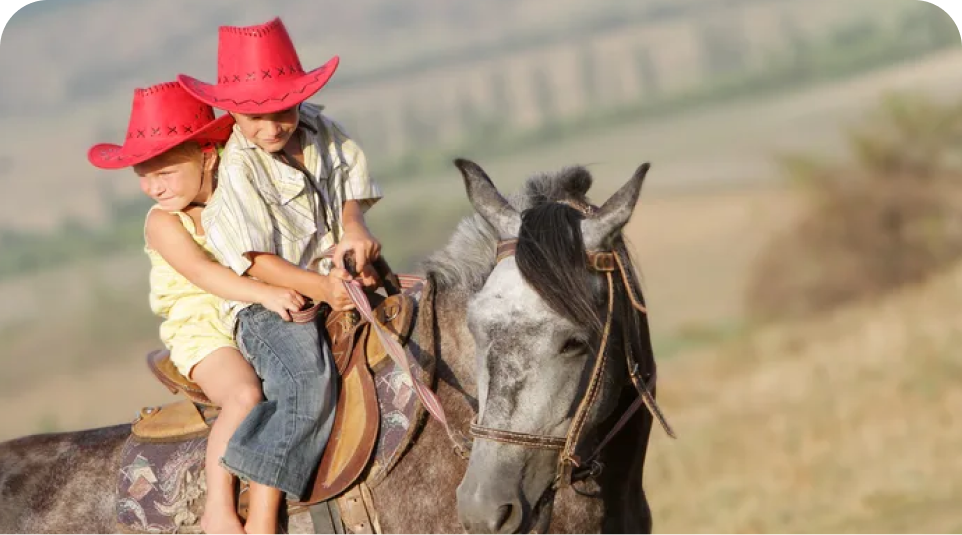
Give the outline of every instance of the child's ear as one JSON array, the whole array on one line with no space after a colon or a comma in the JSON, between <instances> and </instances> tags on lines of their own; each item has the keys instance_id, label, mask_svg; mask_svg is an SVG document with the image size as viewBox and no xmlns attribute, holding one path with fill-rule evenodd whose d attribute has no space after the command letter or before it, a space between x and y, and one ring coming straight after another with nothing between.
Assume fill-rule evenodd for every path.
<instances>
[{"instance_id":1,"label":"child's ear","mask_svg":"<svg viewBox=\"0 0 962 535\"><path fill-rule=\"evenodd\" d=\"M204 172L208 173L213 172L217 164L218 158L218 153L215 148L211 147L211 150L206 150L206 149L202 152L204 160L203 163L203 168Z\"/></svg>"}]
</instances>

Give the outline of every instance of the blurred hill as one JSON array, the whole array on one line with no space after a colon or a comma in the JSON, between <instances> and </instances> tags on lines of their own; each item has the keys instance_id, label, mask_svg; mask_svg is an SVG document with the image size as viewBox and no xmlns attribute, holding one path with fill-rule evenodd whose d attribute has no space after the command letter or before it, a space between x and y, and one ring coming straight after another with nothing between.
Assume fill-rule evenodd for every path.
<instances>
[{"instance_id":1,"label":"blurred hill","mask_svg":"<svg viewBox=\"0 0 962 535\"><path fill-rule=\"evenodd\" d=\"M222 24L247 25L280 15L288 25L306 68L319 65L335 54L343 56L339 73L314 100L323 104L360 139L382 181L421 175L448 161L451 152L512 152L538 141L549 142L590 125L630 119L658 109L672 109L712 97L774 84L788 87L944 47L944 30L933 31L948 18L937 8L909 0L622 0L599 3L570 0L535 0L468 2L364 0L321 4L299 0L239 4L225 0L133 3L122 0L46 0L27 6L11 20L0 39L0 114L8 131L16 132L16 142L0 149L0 179L9 193L0 198L0 229L57 230L63 225L107 223L111 205L138 193L128 172L102 172L86 163L85 150L95 142L122 138L133 88L171 79L181 71L209 79L215 78L216 28ZM43 203L24 203L21 199L41 197Z\"/></svg>"}]
</instances>

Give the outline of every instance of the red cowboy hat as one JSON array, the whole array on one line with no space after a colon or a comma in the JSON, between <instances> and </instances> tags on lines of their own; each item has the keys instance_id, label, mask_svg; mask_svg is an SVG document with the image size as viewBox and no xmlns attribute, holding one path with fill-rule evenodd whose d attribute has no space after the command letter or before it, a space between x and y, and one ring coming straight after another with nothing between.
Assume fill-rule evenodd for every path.
<instances>
[{"instance_id":1,"label":"red cowboy hat","mask_svg":"<svg viewBox=\"0 0 962 535\"><path fill-rule=\"evenodd\" d=\"M224 143L230 138L234 119L228 114L216 119L212 107L197 100L185 91L177 82L171 81L135 90L126 138L123 145L104 143L94 145L88 152L88 159L94 166L104 169L118 169L142 163L184 142L191 141L202 143Z\"/></svg>"},{"instance_id":2,"label":"red cowboy hat","mask_svg":"<svg viewBox=\"0 0 962 535\"><path fill-rule=\"evenodd\" d=\"M339 57L335 56L322 66L308 72L304 71L290 37L283 23L278 17L265 24L243 27L221 26L219 30L218 59L218 80L216 84L209 84L184 74L178 75L177 79L188 92L198 99L215 107L233 112L248 114L273 113L290 108L306 100L323 87L334 73L339 63Z\"/></svg>"}]
</instances>

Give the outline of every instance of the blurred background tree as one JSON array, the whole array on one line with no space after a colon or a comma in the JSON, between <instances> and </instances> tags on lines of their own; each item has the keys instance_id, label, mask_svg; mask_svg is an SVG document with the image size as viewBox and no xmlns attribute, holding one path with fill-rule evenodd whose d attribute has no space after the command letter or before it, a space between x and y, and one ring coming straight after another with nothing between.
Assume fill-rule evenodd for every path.
<instances>
[{"instance_id":1,"label":"blurred background tree","mask_svg":"<svg viewBox=\"0 0 962 535\"><path fill-rule=\"evenodd\" d=\"M898 93L887 96L879 109L848 133L849 161L832 163L816 156L793 155L782 158L784 170L803 197L804 208L796 224L772 238L753 268L753 280L746 292L750 310L757 320L770 320L822 311L859 299L874 298L910 282L919 281L962 257L962 102L940 103L915 94Z\"/></svg>"}]
</instances>

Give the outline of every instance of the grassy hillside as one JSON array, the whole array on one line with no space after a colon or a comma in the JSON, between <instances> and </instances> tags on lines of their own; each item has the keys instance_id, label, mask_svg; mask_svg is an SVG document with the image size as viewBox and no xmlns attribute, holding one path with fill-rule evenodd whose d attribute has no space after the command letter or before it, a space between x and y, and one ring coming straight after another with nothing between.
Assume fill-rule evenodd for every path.
<instances>
[{"instance_id":1,"label":"grassy hillside","mask_svg":"<svg viewBox=\"0 0 962 535\"><path fill-rule=\"evenodd\" d=\"M661 365L658 395L680 438L673 442L656 429L645 480L658 532L959 532L962 527L957 505L962 501L962 462L957 454L962 445L961 386L962 364L957 352L962 338L962 265L957 267L922 284L907 287L884 300L842 309L810 321L775 326L734 342L686 354Z\"/></svg>"}]
</instances>

